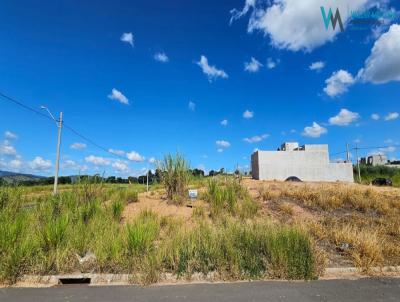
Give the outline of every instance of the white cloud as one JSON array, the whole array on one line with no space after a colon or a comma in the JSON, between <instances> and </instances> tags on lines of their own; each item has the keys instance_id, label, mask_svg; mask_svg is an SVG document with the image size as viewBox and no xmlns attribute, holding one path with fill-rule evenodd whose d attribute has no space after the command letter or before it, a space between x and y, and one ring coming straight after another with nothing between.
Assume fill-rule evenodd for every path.
<instances>
[{"instance_id":1,"label":"white cloud","mask_svg":"<svg viewBox=\"0 0 400 302\"><path fill-rule=\"evenodd\" d=\"M3 142L5 143L0 144L0 154L11 156L15 156L17 153L17 152L14 146L10 145L8 141Z\"/></svg>"},{"instance_id":2,"label":"white cloud","mask_svg":"<svg viewBox=\"0 0 400 302\"><path fill-rule=\"evenodd\" d=\"M111 94L108 95L108 98L112 100L115 100L123 104L128 105L129 105L129 101L128 98L119 91L117 89L113 88Z\"/></svg>"},{"instance_id":3,"label":"white cloud","mask_svg":"<svg viewBox=\"0 0 400 302\"><path fill-rule=\"evenodd\" d=\"M310 70L320 71L321 70L325 67L325 62L321 61L315 61L317 62L313 62L309 67Z\"/></svg>"},{"instance_id":4,"label":"white cloud","mask_svg":"<svg viewBox=\"0 0 400 302\"><path fill-rule=\"evenodd\" d=\"M312 51L313 49L333 40L340 31L339 26L333 31L332 25L327 29L325 28L321 14L320 7L324 6L327 11L331 6L334 11L338 6L344 27L349 17L349 12L353 10L359 10L365 8L372 2L383 2L386 0L379 0L375 1L367 0L310 0L306 1L292 0L246 0L243 10L239 11L235 9L230 11L232 15L231 22L245 15L250 12L250 16L247 29L249 33L256 31L260 31L269 37L273 46L282 49L288 49L294 51L304 50L305 51Z\"/></svg>"},{"instance_id":5,"label":"white cloud","mask_svg":"<svg viewBox=\"0 0 400 302\"><path fill-rule=\"evenodd\" d=\"M121 41L129 44L133 47L134 45L134 37L132 33L130 32L128 33L123 33L120 39Z\"/></svg>"},{"instance_id":6,"label":"white cloud","mask_svg":"<svg viewBox=\"0 0 400 302\"><path fill-rule=\"evenodd\" d=\"M329 124L332 125L342 126L346 126L359 119L360 117L360 115L358 113L349 111L349 110L343 108L340 111L336 116L329 118Z\"/></svg>"},{"instance_id":7,"label":"white cloud","mask_svg":"<svg viewBox=\"0 0 400 302\"><path fill-rule=\"evenodd\" d=\"M52 166L52 164L50 160L43 159L42 157L38 156L33 159L35 160L30 161L29 164L30 168L37 171L44 171L50 169Z\"/></svg>"},{"instance_id":8,"label":"white cloud","mask_svg":"<svg viewBox=\"0 0 400 302\"><path fill-rule=\"evenodd\" d=\"M154 59L157 61L164 63L167 63L169 60L168 56L163 52L159 52L154 55Z\"/></svg>"},{"instance_id":9,"label":"white cloud","mask_svg":"<svg viewBox=\"0 0 400 302\"><path fill-rule=\"evenodd\" d=\"M386 153L392 153L396 151L396 147L392 146L387 146L389 147L381 148L377 149L381 152Z\"/></svg>"},{"instance_id":10,"label":"white cloud","mask_svg":"<svg viewBox=\"0 0 400 302\"><path fill-rule=\"evenodd\" d=\"M369 56L366 60L363 68L359 71L358 76L361 80L371 82L376 84L385 83L391 81L400 81L400 24L393 24L386 33L383 34L376 40Z\"/></svg>"},{"instance_id":11,"label":"white cloud","mask_svg":"<svg viewBox=\"0 0 400 302\"><path fill-rule=\"evenodd\" d=\"M132 151L126 154L126 155L129 160L136 162L141 162L145 160L145 157L142 156L138 153L134 151Z\"/></svg>"},{"instance_id":12,"label":"white cloud","mask_svg":"<svg viewBox=\"0 0 400 302\"><path fill-rule=\"evenodd\" d=\"M224 150L222 148L218 148L217 151L217 152L222 153Z\"/></svg>"},{"instance_id":13,"label":"white cloud","mask_svg":"<svg viewBox=\"0 0 400 302\"><path fill-rule=\"evenodd\" d=\"M222 148L227 148L231 146L230 142L223 140L217 140L216 143L216 145Z\"/></svg>"},{"instance_id":14,"label":"white cloud","mask_svg":"<svg viewBox=\"0 0 400 302\"><path fill-rule=\"evenodd\" d=\"M116 161L112 164L112 167L119 172L125 172L129 170L129 167L126 162L120 161L122 160L118 160Z\"/></svg>"},{"instance_id":15,"label":"white cloud","mask_svg":"<svg viewBox=\"0 0 400 302\"><path fill-rule=\"evenodd\" d=\"M385 121L389 121L397 119L399 117L399 113L395 112L390 112L392 113L388 113L385 117L385 119L384 117Z\"/></svg>"},{"instance_id":16,"label":"white cloud","mask_svg":"<svg viewBox=\"0 0 400 302\"><path fill-rule=\"evenodd\" d=\"M75 142L77 143L73 143L70 147L72 149L77 150L81 150L86 148L88 146L84 143L83 143Z\"/></svg>"},{"instance_id":17,"label":"white cloud","mask_svg":"<svg viewBox=\"0 0 400 302\"><path fill-rule=\"evenodd\" d=\"M375 120L379 120L380 119L380 115L376 113L372 113L374 114L371 114L371 119Z\"/></svg>"},{"instance_id":18,"label":"white cloud","mask_svg":"<svg viewBox=\"0 0 400 302\"><path fill-rule=\"evenodd\" d=\"M63 169L75 169L77 167L77 163L75 161L71 160L65 160L61 165Z\"/></svg>"},{"instance_id":19,"label":"white cloud","mask_svg":"<svg viewBox=\"0 0 400 302\"><path fill-rule=\"evenodd\" d=\"M267 61L267 67L268 69L272 69L274 68L279 64L280 60L273 60L272 58L268 58Z\"/></svg>"},{"instance_id":20,"label":"white cloud","mask_svg":"<svg viewBox=\"0 0 400 302\"><path fill-rule=\"evenodd\" d=\"M219 77L222 78L228 78L228 76L225 71L221 69L217 69L215 66L209 65L208 60L204 55L203 56L202 54L200 59L196 64L200 66L203 72L203 73L207 75L209 81L211 82L217 78Z\"/></svg>"},{"instance_id":21,"label":"white cloud","mask_svg":"<svg viewBox=\"0 0 400 302\"><path fill-rule=\"evenodd\" d=\"M228 120L226 119L223 120L219 123L223 126L227 126L228 124Z\"/></svg>"},{"instance_id":22,"label":"white cloud","mask_svg":"<svg viewBox=\"0 0 400 302\"><path fill-rule=\"evenodd\" d=\"M244 65L244 70L249 72L252 73L258 72L259 70L263 65L257 60L253 57L252 56L250 62L245 62Z\"/></svg>"},{"instance_id":23,"label":"white cloud","mask_svg":"<svg viewBox=\"0 0 400 302\"><path fill-rule=\"evenodd\" d=\"M248 119L253 118L254 114L254 112L252 111L246 110L243 114L243 118L244 118Z\"/></svg>"},{"instance_id":24,"label":"white cloud","mask_svg":"<svg viewBox=\"0 0 400 302\"><path fill-rule=\"evenodd\" d=\"M125 151L121 150L113 149L108 149L108 152L116 155L123 156L125 155Z\"/></svg>"},{"instance_id":25,"label":"white cloud","mask_svg":"<svg viewBox=\"0 0 400 302\"><path fill-rule=\"evenodd\" d=\"M9 131L5 131L4 135L6 139L13 140L13 139L17 139L19 137L14 133Z\"/></svg>"},{"instance_id":26,"label":"white cloud","mask_svg":"<svg viewBox=\"0 0 400 302\"><path fill-rule=\"evenodd\" d=\"M91 163L97 166L106 166L110 164L110 160L103 157L93 156L95 155L92 155L85 157L85 161L89 163Z\"/></svg>"},{"instance_id":27,"label":"white cloud","mask_svg":"<svg viewBox=\"0 0 400 302\"><path fill-rule=\"evenodd\" d=\"M265 139L270 135L266 134L263 134L261 135L256 135L252 137L248 138L244 138L244 142L245 141L249 143L254 143L259 142Z\"/></svg>"},{"instance_id":28,"label":"white cloud","mask_svg":"<svg viewBox=\"0 0 400 302\"><path fill-rule=\"evenodd\" d=\"M321 126L315 122L314 121L312 126L305 127L303 132L302 135L305 136L309 137L316 138L320 137L322 134L326 134L327 133L327 129Z\"/></svg>"},{"instance_id":29,"label":"white cloud","mask_svg":"<svg viewBox=\"0 0 400 302\"><path fill-rule=\"evenodd\" d=\"M351 74L345 70L340 70L333 72L330 78L329 78L324 82L328 85L324 88L324 92L331 97L334 97L339 95L347 91L349 86L350 86L355 83L355 80Z\"/></svg>"},{"instance_id":30,"label":"white cloud","mask_svg":"<svg viewBox=\"0 0 400 302\"><path fill-rule=\"evenodd\" d=\"M195 111L196 107L196 104L194 102L190 101L189 100L188 106L189 110L194 111Z\"/></svg>"},{"instance_id":31,"label":"white cloud","mask_svg":"<svg viewBox=\"0 0 400 302\"><path fill-rule=\"evenodd\" d=\"M148 160L149 163L151 164L155 164L156 163L156 159L154 157L150 157Z\"/></svg>"},{"instance_id":32,"label":"white cloud","mask_svg":"<svg viewBox=\"0 0 400 302\"><path fill-rule=\"evenodd\" d=\"M10 161L8 165L11 169L20 169L22 167L23 163L20 159L14 159Z\"/></svg>"}]
</instances>

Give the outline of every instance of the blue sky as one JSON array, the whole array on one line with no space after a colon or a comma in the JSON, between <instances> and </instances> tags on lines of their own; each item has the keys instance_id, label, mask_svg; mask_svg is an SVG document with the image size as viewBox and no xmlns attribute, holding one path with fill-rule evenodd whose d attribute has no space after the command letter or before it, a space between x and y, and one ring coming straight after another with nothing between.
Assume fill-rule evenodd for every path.
<instances>
[{"instance_id":1,"label":"blue sky","mask_svg":"<svg viewBox=\"0 0 400 302\"><path fill-rule=\"evenodd\" d=\"M141 174L145 168L154 168L154 159L161 159L164 154L178 151L184 154L194 168L233 170L236 165L245 168L254 149L276 149L283 141L297 141L302 144L327 142L333 159L343 158L346 142L353 146L357 142L361 147L390 146L382 149L374 148L363 150L361 154L383 152L393 159L399 157L400 40L399 4L394 1L281 0L277 1L242 0L238 1L115 1L111 2L83 1L1 1L0 17L3 23L0 29L0 91L40 110L41 105L47 105L55 116L63 110L65 123L102 146L119 155L104 152L65 129L62 139L61 174L101 173L125 176ZM0 169L47 175L53 175L57 133L54 123L1 98L0 103ZM351 10L393 12L393 16L381 19L379 24L369 24L358 30L352 23ZM342 33L338 27L325 29L320 6L338 8L345 28Z\"/></svg>"}]
</instances>

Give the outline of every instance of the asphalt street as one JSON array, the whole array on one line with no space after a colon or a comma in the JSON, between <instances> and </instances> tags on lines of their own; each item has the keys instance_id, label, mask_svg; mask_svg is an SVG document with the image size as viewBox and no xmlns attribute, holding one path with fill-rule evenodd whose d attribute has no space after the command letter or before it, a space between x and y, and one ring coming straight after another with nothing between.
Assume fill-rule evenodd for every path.
<instances>
[{"instance_id":1,"label":"asphalt street","mask_svg":"<svg viewBox=\"0 0 400 302\"><path fill-rule=\"evenodd\" d=\"M0 301L12 302L17 301L36 301L40 302L61 301L94 301L98 302L109 301L150 301L154 302L163 301L211 301L215 302L270 301L294 301L298 302L313 301L353 301L400 301L400 278L378 278L374 279L344 280L327 280L304 282L269 281L251 282L181 285L140 287L136 286L72 286L48 288L0 288Z\"/></svg>"}]
</instances>

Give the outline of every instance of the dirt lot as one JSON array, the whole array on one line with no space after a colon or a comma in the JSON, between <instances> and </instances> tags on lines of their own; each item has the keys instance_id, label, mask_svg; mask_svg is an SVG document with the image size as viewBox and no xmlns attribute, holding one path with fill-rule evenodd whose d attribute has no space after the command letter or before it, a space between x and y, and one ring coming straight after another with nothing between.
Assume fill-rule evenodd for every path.
<instances>
[{"instance_id":1,"label":"dirt lot","mask_svg":"<svg viewBox=\"0 0 400 302\"><path fill-rule=\"evenodd\" d=\"M260 204L259 215L253 219L269 219L278 223L299 225L312 234L321 257L325 259L327 267L337 267L356 266L367 272L372 266L400 265L400 189L341 183L303 183L268 181L258 181L250 179L243 179L241 183L247 189L250 196ZM144 209L150 209L162 216L172 216L182 218L186 225L190 226L193 219L193 211L199 206L209 215L209 205L201 199L181 205L174 205L167 202L163 190L139 194L139 202L127 205L122 215L124 223L128 222ZM206 189L201 187L201 192Z\"/></svg>"}]
</instances>

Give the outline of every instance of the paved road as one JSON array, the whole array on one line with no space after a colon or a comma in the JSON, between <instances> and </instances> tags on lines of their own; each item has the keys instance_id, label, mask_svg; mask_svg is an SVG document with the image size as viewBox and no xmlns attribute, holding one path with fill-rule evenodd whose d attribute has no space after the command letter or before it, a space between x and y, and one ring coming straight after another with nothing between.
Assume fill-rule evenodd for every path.
<instances>
[{"instance_id":1,"label":"paved road","mask_svg":"<svg viewBox=\"0 0 400 302\"><path fill-rule=\"evenodd\" d=\"M36 301L40 302L59 301L93 301L97 302L110 301L149 301L153 302L164 301L199 301L204 302L208 301L219 302L282 301L294 301L298 302L313 301L338 301L342 302L349 301L400 301L400 278L398 279L371 279L349 280L331 280L307 282L280 282L276 281L264 282L250 282L223 284L208 284L169 286L154 286L142 288L135 286L89 287L67 287L26 289L16 288L0 289L0 301L12 302L17 301Z\"/></svg>"}]
</instances>

